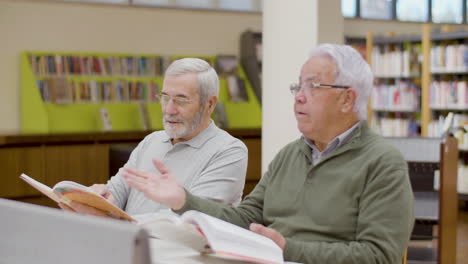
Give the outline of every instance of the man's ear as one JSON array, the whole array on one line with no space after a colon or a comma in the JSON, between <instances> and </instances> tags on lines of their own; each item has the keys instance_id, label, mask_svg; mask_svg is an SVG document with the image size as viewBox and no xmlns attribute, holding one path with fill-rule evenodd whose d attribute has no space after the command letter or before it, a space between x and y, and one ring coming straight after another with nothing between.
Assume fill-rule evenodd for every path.
<instances>
[{"instance_id":1,"label":"man's ear","mask_svg":"<svg viewBox=\"0 0 468 264\"><path fill-rule=\"evenodd\" d=\"M348 112L353 111L354 106L356 102L357 94L356 90L353 88L349 88L345 90L342 97L342 106L341 108L342 112Z\"/></svg>"},{"instance_id":2,"label":"man's ear","mask_svg":"<svg viewBox=\"0 0 468 264\"><path fill-rule=\"evenodd\" d=\"M208 100L208 109L211 114L213 112L216 105L218 101L218 100L217 96L211 96Z\"/></svg>"}]
</instances>

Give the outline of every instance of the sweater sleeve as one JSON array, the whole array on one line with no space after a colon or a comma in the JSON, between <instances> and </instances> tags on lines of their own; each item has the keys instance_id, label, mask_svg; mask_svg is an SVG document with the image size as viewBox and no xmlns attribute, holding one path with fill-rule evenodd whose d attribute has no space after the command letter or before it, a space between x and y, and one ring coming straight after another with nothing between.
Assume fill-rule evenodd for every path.
<instances>
[{"instance_id":1,"label":"sweater sleeve","mask_svg":"<svg viewBox=\"0 0 468 264\"><path fill-rule=\"evenodd\" d=\"M409 181L407 169L396 169L392 166L386 166L380 165L370 170L368 180L360 199L357 227L355 239L351 241L328 242L314 241L301 241L290 238L286 238L287 244L284 252L285 260L306 263L359 263L363 264L378 263L391 264L400 262L404 251L408 244L414 221L413 210L413 197Z\"/></svg>"},{"instance_id":2,"label":"sweater sleeve","mask_svg":"<svg viewBox=\"0 0 468 264\"><path fill-rule=\"evenodd\" d=\"M238 207L234 207L222 204L195 196L186 191L186 202L183 208L175 212L181 214L189 210L196 210L224 220L247 229L249 228L250 223L263 223L263 205L265 188L266 188L268 180L268 172L267 172L249 195L242 201Z\"/></svg>"}]
</instances>

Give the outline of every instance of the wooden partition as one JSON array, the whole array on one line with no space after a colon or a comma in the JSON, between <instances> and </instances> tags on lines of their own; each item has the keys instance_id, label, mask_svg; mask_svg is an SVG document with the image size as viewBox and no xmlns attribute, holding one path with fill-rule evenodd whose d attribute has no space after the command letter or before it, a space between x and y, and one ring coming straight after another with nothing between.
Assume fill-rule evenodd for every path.
<instances>
[{"instance_id":1,"label":"wooden partition","mask_svg":"<svg viewBox=\"0 0 468 264\"><path fill-rule=\"evenodd\" d=\"M55 203L18 178L21 173L25 173L51 187L61 180L71 180L86 185L106 182L110 175L109 166L109 147L113 144L119 144L123 143L136 144L142 140L150 131L136 132L93 133L79 134L35 135L6 135L0 136L0 168L2 169L0 189L0 197L49 206L55 206ZM260 179L261 169L261 135L259 129L243 130L228 130L230 134L242 140L247 146L249 150L249 159L246 184L244 194L248 194Z\"/></svg>"}]
</instances>

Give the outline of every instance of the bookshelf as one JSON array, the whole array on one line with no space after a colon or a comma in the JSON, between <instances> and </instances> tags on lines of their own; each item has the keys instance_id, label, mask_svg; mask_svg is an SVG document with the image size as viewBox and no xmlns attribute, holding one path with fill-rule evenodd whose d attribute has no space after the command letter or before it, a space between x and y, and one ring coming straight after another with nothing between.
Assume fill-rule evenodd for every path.
<instances>
[{"instance_id":1,"label":"bookshelf","mask_svg":"<svg viewBox=\"0 0 468 264\"><path fill-rule=\"evenodd\" d=\"M112 131L130 131L157 130L163 128L161 106L158 100L158 96L162 86L163 79L162 74L171 61L183 57L198 57L206 60L214 66L219 58L215 56L182 56L178 55L164 56L145 54L78 53L74 52L39 52L35 51L21 53L21 116L22 134L68 133L97 132L104 130L99 110L105 108L110 118L112 126ZM226 79L221 76L219 99L223 106L227 121L225 128L230 129L249 129L261 127L261 110L260 105L246 76L242 67L238 65L234 74L245 84L246 100L233 102L229 90L230 85ZM147 111L148 121L142 117L142 111ZM217 120L216 112L212 117Z\"/></svg>"},{"instance_id":2,"label":"bookshelf","mask_svg":"<svg viewBox=\"0 0 468 264\"><path fill-rule=\"evenodd\" d=\"M456 32L439 33L431 32L431 25L425 24L422 28L422 35L380 37L368 32L367 41L367 55L376 79L376 88L371 98L369 120L373 122L377 112L415 112L419 123L421 136L440 137L443 120L450 110L459 115L455 126L462 126L466 121L468 110L468 93L467 89L468 63L468 49L467 45L468 33L464 31ZM404 99L400 100L401 106L396 106L393 98L387 96L397 94ZM402 91L396 92L402 87L396 87L391 84L397 81L404 84ZM419 92L411 92L411 84L419 88ZM420 104L415 103L419 100L414 100L418 95ZM415 48L415 52L411 53L411 46ZM408 55L403 54L406 50L410 50ZM412 63L411 56L415 56ZM404 91L410 92L407 96Z\"/></svg>"},{"instance_id":3,"label":"bookshelf","mask_svg":"<svg viewBox=\"0 0 468 264\"><path fill-rule=\"evenodd\" d=\"M416 136L420 136L421 126L420 118L421 112L421 63L419 59L422 51L421 37L416 36L386 37L375 37L370 33L367 37L367 57L374 75L374 87L371 96L369 107L369 121L371 126L377 131L384 136L391 137L397 136L401 137Z\"/></svg>"},{"instance_id":4,"label":"bookshelf","mask_svg":"<svg viewBox=\"0 0 468 264\"><path fill-rule=\"evenodd\" d=\"M428 109L430 120L427 129L427 136L432 137L440 137L442 134L443 126L447 118L449 112L453 113L453 127L452 132L457 140L460 153L458 159L458 181L457 185L458 193L464 195L468 194L468 90L467 86L468 76L468 32L464 31L458 32L438 32L430 34L430 56L428 62L430 70L428 90L429 96L429 104Z\"/></svg>"},{"instance_id":5,"label":"bookshelf","mask_svg":"<svg viewBox=\"0 0 468 264\"><path fill-rule=\"evenodd\" d=\"M458 159L458 194L468 194L468 75L468 32L464 31L454 32L433 32L430 24L423 24L421 35L382 37L376 37L370 32L367 36L367 56L375 76L376 82L369 106L369 123L385 136L403 136L442 137L442 131L449 112L454 114L452 132L457 139L460 152ZM411 46L416 47L419 64L415 69L419 68L419 72L412 70L411 60L408 68L408 58L397 52L409 50ZM412 97L403 91L399 91L393 84L411 82L417 87ZM419 134L403 133L402 129L407 129L406 120L411 120L418 124ZM394 97L388 95L396 95L407 98L399 101L404 104L398 106L394 105ZM401 67L395 69L393 65L394 62ZM406 86L403 90L409 91Z\"/></svg>"}]
</instances>

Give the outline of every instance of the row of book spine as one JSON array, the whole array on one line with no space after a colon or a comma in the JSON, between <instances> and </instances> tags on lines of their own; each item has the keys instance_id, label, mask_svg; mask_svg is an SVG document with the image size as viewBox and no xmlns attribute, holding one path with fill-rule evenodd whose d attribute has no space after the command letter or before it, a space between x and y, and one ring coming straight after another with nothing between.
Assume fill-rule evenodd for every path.
<instances>
[{"instance_id":1,"label":"row of book spine","mask_svg":"<svg viewBox=\"0 0 468 264\"><path fill-rule=\"evenodd\" d=\"M385 137L406 137L419 136L420 124L417 120L406 118L392 118L384 117L382 118L373 118L371 126L376 132Z\"/></svg>"},{"instance_id":2,"label":"row of book spine","mask_svg":"<svg viewBox=\"0 0 468 264\"><path fill-rule=\"evenodd\" d=\"M454 45L439 45L431 47L431 72L468 72L468 50L467 45L463 44L456 44Z\"/></svg>"},{"instance_id":3,"label":"row of book spine","mask_svg":"<svg viewBox=\"0 0 468 264\"><path fill-rule=\"evenodd\" d=\"M63 78L47 78L42 80L37 80L37 84L42 98L44 102L49 103L67 104L76 103L88 103L111 102L119 103L124 102L159 102L159 84L152 81L142 82L144 81L132 81L118 80L110 82L108 81L97 81L93 80L87 81L70 81Z\"/></svg>"},{"instance_id":4,"label":"row of book spine","mask_svg":"<svg viewBox=\"0 0 468 264\"><path fill-rule=\"evenodd\" d=\"M375 77L408 77L419 76L421 72L420 51L416 46L408 46L405 48L397 47L391 50L388 45L385 46L377 46L373 48L372 55L372 69Z\"/></svg>"},{"instance_id":5,"label":"row of book spine","mask_svg":"<svg viewBox=\"0 0 468 264\"><path fill-rule=\"evenodd\" d=\"M39 75L86 75L109 76L161 76L164 72L170 62L169 57L163 56L144 57L134 56L127 57L115 56L102 57L94 56L73 56L51 55L41 55L39 56L31 55L30 58L31 67L34 74Z\"/></svg>"},{"instance_id":6,"label":"row of book spine","mask_svg":"<svg viewBox=\"0 0 468 264\"><path fill-rule=\"evenodd\" d=\"M378 110L412 111L416 111L419 109L420 93L420 88L414 83L407 81L397 81L393 84L375 84L372 94L372 101L373 109Z\"/></svg>"},{"instance_id":7,"label":"row of book spine","mask_svg":"<svg viewBox=\"0 0 468 264\"><path fill-rule=\"evenodd\" d=\"M430 106L433 108L452 108L464 110L468 110L468 92L467 81L436 81L431 82L430 89Z\"/></svg>"},{"instance_id":8,"label":"row of book spine","mask_svg":"<svg viewBox=\"0 0 468 264\"><path fill-rule=\"evenodd\" d=\"M442 137L444 125L446 121L446 116L442 115L437 116L439 117L430 122L428 128L428 137ZM468 131L468 113L460 113L458 114L454 114L453 119L453 127L463 128ZM459 128L454 134L457 138L459 142L459 147L468 149L468 134Z\"/></svg>"}]
</instances>

